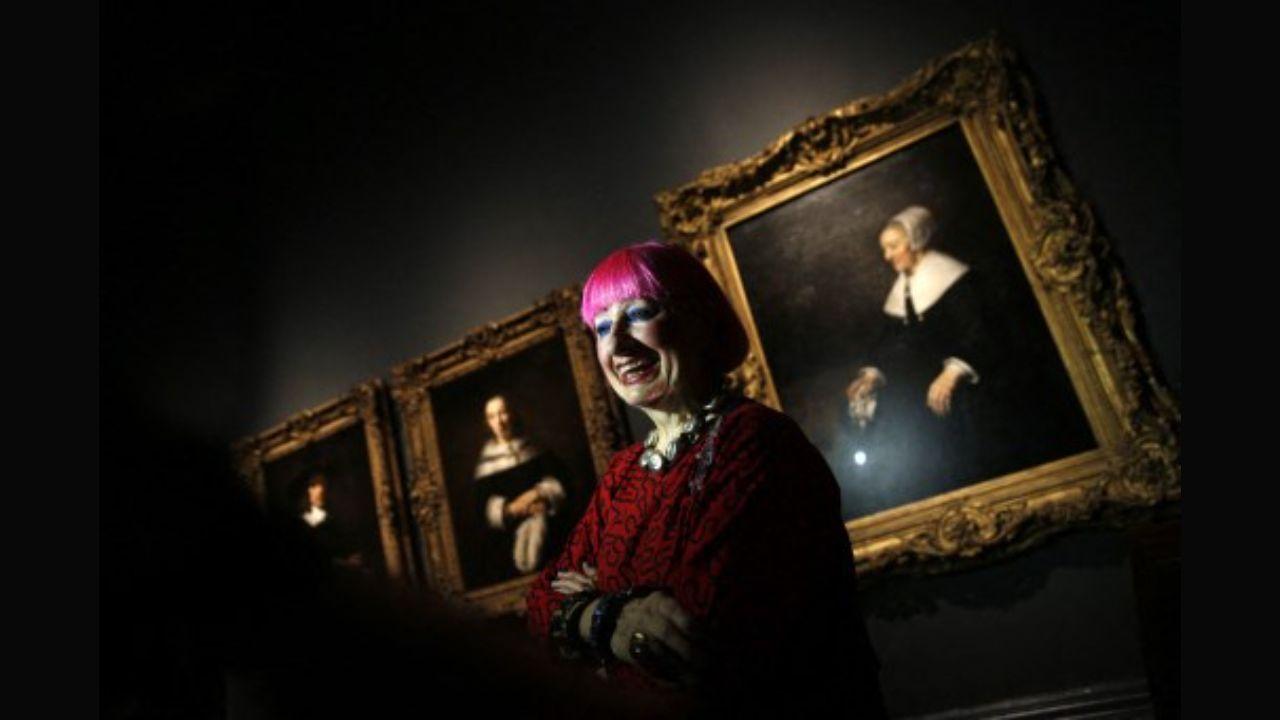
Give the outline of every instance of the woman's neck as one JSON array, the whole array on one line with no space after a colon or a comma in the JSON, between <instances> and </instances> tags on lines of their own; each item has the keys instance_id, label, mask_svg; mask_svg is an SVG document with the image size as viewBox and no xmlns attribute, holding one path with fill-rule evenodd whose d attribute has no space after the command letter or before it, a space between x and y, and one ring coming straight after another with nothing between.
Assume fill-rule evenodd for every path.
<instances>
[{"instance_id":1,"label":"woman's neck","mask_svg":"<svg viewBox=\"0 0 1280 720\"><path fill-rule=\"evenodd\" d=\"M702 408L713 399L719 387L708 386L698 392L671 398L660 407L644 407L640 408L653 424L658 433L657 443L659 447L664 447L681 434L681 426L701 412Z\"/></svg>"},{"instance_id":2,"label":"woman's neck","mask_svg":"<svg viewBox=\"0 0 1280 720\"><path fill-rule=\"evenodd\" d=\"M657 443L658 447L665 447L673 440L680 435L680 429L683 424L695 415L697 407L682 407L665 410L660 410L648 408L641 408L653 423L658 433Z\"/></svg>"}]
</instances>

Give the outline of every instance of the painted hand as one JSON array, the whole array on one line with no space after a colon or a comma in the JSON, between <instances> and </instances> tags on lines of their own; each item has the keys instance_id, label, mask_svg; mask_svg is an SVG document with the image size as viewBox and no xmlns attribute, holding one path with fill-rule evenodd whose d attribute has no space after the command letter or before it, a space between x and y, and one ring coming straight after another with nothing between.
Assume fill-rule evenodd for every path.
<instances>
[{"instance_id":1,"label":"painted hand","mask_svg":"<svg viewBox=\"0 0 1280 720\"><path fill-rule=\"evenodd\" d=\"M846 396L850 403L860 401L868 397L874 393L882 383L880 382L878 373L870 372L863 372L853 381L846 387Z\"/></svg>"},{"instance_id":2,"label":"painted hand","mask_svg":"<svg viewBox=\"0 0 1280 720\"><path fill-rule=\"evenodd\" d=\"M946 416L950 412L952 397L959 380L964 372L949 365L943 369L931 384L928 390L926 401L927 406L931 409L934 414L940 417Z\"/></svg>"},{"instance_id":3,"label":"painted hand","mask_svg":"<svg viewBox=\"0 0 1280 720\"><path fill-rule=\"evenodd\" d=\"M535 488L524 492L514 500L507 504L505 511L508 516L515 518L522 518L527 517L532 514L532 507L534 503L541 501L541 497Z\"/></svg>"}]
</instances>

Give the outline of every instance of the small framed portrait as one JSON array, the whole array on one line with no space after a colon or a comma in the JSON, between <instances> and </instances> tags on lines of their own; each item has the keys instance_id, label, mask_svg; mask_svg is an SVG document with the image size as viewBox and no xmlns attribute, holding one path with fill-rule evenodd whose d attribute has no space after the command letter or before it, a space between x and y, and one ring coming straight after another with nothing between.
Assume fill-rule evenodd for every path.
<instances>
[{"instance_id":1,"label":"small framed portrait","mask_svg":"<svg viewBox=\"0 0 1280 720\"><path fill-rule=\"evenodd\" d=\"M376 585L410 583L413 579L412 546L383 384L372 380L357 387L346 395L301 413L260 434L238 442L233 449L238 471L257 497L268 517L312 551L336 576L346 581Z\"/></svg>"},{"instance_id":2,"label":"small framed portrait","mask_svg":"<svg viewBox=\"0 0 1280 720\"><path fill-rule=\"evenodd\" d=\"M736 375L747 393L792 415L826 457L841 486L843 510L862 570L951 561L1021 545L1077 521L1175 499L1180 495L1179 411L1158 380L1143 342L1134 333L1133 305L1106 243L1056 159L1035 110L1034 93L1009 48L990 38L936 61L885 96L859 100L793 129L756 157L705 172L693 183L658 195L664 233L702 258L724 287L750 330L752 354Z\"/></svg>"},{"instance_id":3,"label":"small framed portrait","mask_svg":"<svg viewBox=\"0 0 1280 720\"><path fill-rule=\"evenodd\" d=\"M599 375L590 338L577 316L578 292L563 289L515 316L479 329L454 345L395 368L392 393L403 419L412 469L410 496L423 540L428 574L435 588L495 613L519 610L528 585L542 565L559 552L611 456L623 440L623 414Z\"/></svg>"}]
</instances>

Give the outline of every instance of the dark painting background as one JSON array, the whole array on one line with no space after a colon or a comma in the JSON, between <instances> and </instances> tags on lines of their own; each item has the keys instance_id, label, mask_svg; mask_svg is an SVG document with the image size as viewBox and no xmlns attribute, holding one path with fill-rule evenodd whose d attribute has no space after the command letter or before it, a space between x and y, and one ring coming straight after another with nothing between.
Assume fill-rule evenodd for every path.
<instances>
[{"instance_id":1,"label":"dark painting background","mask_svg":"<svg viewBox=\"0 0 1280 720\"><path fill-rule=\"evenodd\" d=\"M462 569L468 591L518 576L512 565L500 573L485 565L474 549L479 548L488 529L477 520L471 488L477 459L490 432L485 422L484 403L495 395L502 394L519 421L518 430L561 463L568 472L560 478L568 498L557 523L578 517L594 485L594 467L564 337L559 335L430 391ZM554 557L560 547L549 546L544 557Z\"/></svg>"},{"instance_id":2,"label":"dark painting background","mask_svg":"<svg viewBox=\"0 0 1280 720\"><path fill-rule=\"evenodd\" d=\"M264 465L263 471L269 514L280 524L298 524L301 510L307 506L306 483L316 471L324 472L327 480L326 506L348 531L349 552L361 552L367 567L378 576L385 576L386 567L377 518L367 444L363 426L357 423L299 451Z\"/></svg>"},{"instance_id":3,"label":"dark painting background","mask_svg":"<svg viewBox=\"0 0 1280 720\"><path fill-rule=\"evenodd\" d=\"M881 482L875 464L895 462L878 447L855 439L846 415L845 389L865 362L885 318L882 307L897 274L884 262L878 237L888 219L909 205L923 205L932 212L937 225L929 247L957 258L982 282L993 317L1017 332L1017 341L1003 349L1010 367L1031 369L1036 376L1035 394L1023 399L1037 408L1035 423L1020 434L1023 447L984 464L978 474L945 483L948 488L963 486L1076 453L1097 446L993 200L959 126L954 125L853 172L728 228L729 240L784 410L795 418L826 457L842 487L845 519L855 518L928 497L942 484L938 478L918 478L912 484L896 486ZM851 460L855 449L865 450L872 460L861 468ZM996 378L971 388L980 403ZM883 368L892 382L895 368Z\"/></svg>"},{"instance_id":4,"label":"dark painting background","mask_svg":"<svg viewBox=\"0 0 1280 720\"><path fill-rule=\"evenodd\" d=\"M861 96L886 92L925 63L995 29L1009 37L1033 73L1055 145L1125 265L1159 371L1181 395L1181 8L1179 2L799 1L719 5L692 3L475 3L432 10L382 5L295 7L111 3L101 13L101 87L100 491L101 697L105 717L244 717L264 704L262 682L294 667L298 703L320 682L326 703L367 717L370 703L430 712L450 693L470 704L492 681L460 678L459 653L390 652L404 628L320 644L313 638L315 583L262 552L273 540L229 470L228 445L497 318L519 311L552 289L582 280L595 262L618 245L659 234L652 194L688 181L704 169L749 157L796 123ZM1125 530L1102 527L1071 533L1005 562L937 578L904 578L864 585L863 605L891 712L904 715L1101 688L1146 688L1147 665L1139 632L1149 616L1133 580L1135 548ZM325 675L310 657L342 656L345 674ZM1177 623L1156 628L1176 639ZM331 603L329 619L350 609Z\"/></svg>"}]
</instances>

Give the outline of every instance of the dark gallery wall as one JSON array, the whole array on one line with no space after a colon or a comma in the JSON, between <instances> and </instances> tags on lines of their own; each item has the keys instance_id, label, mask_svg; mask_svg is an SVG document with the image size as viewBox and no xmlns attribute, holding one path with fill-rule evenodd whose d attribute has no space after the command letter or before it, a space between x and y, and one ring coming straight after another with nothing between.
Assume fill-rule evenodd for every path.
<instances>
[{"instance_id":1,"label":"dark gallery wall","mask_svg":"<svg viewBox=\"0 0 1280 720\"><path fill-rule=\"evenodd\" d=\"M254 553L236 524L246 508L210 489L224 481L227 443L337 395L403 361L456 340L471 328L518 311L551 289L580 281L599 257L620 244L658 235L653 193L691 180L699 171L753 154L795 123L855 98L887 91L929 60L996 29L1020 51L1040 91L1052 136L1084 197L1091 201L1132 282L1156 361L1176 395L1181 395L1180 10L1178 3L1046 2L776 3L727 11L687 4L627 3L603 13L591 4L476 3L454 14L368 9L287 11L105 7L102 34L102 398L103 616L104 702L139 702L171 692L216 705L226 698L207 639L238 620L206 578L221 573L244 579L236 559ZM891 711L923 713L1048 693L1143 682L1145 674L1128 540L1125 531L1100 528L1069 534L1009 561L948 576L875 582L863 600Z\"/></svg>"}]
</instances>

